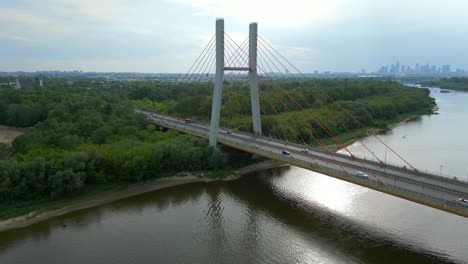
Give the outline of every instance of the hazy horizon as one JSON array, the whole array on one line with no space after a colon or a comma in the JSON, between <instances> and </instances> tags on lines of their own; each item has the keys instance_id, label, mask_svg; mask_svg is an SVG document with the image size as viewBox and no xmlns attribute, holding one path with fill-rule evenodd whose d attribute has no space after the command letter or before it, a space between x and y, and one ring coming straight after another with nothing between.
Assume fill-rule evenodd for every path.
<instances>
[{"instance_id":1,"label":"hazy horizon","mask_svg":"<svg viewBox=\"0 0 468 264\"><path fill-rule=\"evenodd\" d=\"M235 39L241 41L247 37L249 22L258 21L260 35L287 57L304 72L324 71L345 72L357 72L364 68L368 73L376 71L382 66L398 62L403 65L427 64L436 65L450 64L453 70L460 68L468 69L468 55L465 51L468 41L468 37L461 32L468 26L468 19L464 14L468 7L468 2L460 0L438 1L411 0L407 1L333 0L325 2L292 0L285 3L240 0L235 2L207 0L200 1L176 0L149 1L105 0L97 2L90 0L72 1L48 0L40 1L25 0L0 3L0 21L3 25L0 37L1 71L46 71L50 70L67 71L78 70L89 72L186 73L214 33L215 19L221 17L225 19L225 31Z\"/></svg>"}]
</instances>

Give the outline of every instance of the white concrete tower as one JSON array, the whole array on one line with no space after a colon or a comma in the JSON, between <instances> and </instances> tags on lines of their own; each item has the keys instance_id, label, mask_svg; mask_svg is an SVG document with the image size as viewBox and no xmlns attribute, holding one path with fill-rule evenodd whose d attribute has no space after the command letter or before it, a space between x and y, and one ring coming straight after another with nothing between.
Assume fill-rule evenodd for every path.
<instances>
[{"instance_id":1,"label":"white concrete tower","mask_svg":"<svg viewBox=\"0 0 468 264\"><path fill-rule=\"evenodd\" d=\"M261 131L260 106L259 101L258 77L257 66L257 36L258 28L257 23L251 23L249 26L249 78L251 98L252 112L253 130L255 134L260 135L262 134Z\"/></svg>"},{"instance_id":2,"label":"white concrete tower","mask_svg":"<svg viewBox=\"0 0 468 264\"><path fill-rule=\"evenodd\" d=\"M222 94L224 75L224 19L216 19L216 64L215 81L214 88L212 109L210 126L209 145L212 146L216 146L219 126L219 121L220 115Z\"/></svg>"},{"instance_id":3,"label":"white concrete tower","mask_svg":"<svg viewBox=\"0 0 468 264\"><path fill-rule=\"evenodd\" d=\"M216 146L217 142L221 105L222 92L223 88L224 74L224 70L233 71L248 71L251 97L253 128L254 134L261 135L261 124L259 98L258 80L257 65L257 23L251 23L249 30L249 54L248 67L224 67L224 19L217 19L216 24L216 68L215 79L210 127L209 144L211 146Z\"/></svg>"}]
</instances>

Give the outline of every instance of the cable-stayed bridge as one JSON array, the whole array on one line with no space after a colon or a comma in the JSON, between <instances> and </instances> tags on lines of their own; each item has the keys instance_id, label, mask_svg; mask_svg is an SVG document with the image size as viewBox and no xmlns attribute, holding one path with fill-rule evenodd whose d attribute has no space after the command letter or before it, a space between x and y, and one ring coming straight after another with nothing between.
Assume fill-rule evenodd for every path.
<instances>
[{"instance_id":1,"label":"cable-stayed bridge","mask_svg":"<svg viewBox=\"0 0 468 264\"><path fill-rule=\"evenodd\" d=\"M305 76L300 71L265 40L257 34L257 23L251 23L249 37L238 45L224 30L224 20L218 19L216 23L216 32L180 83L212 83L214 87L210 124L206 124L141 110L134 110L146 115L151 121L159 126L209 139L210 146L215 146L219 143L254 154L294 165L369 188L458 215L468 217L468 207L458 200L468 196L468 182L424 172L415 168L396 151L380 139L372 130L368 128L355 116L318 86L303 90L307 93L299 96L311 98L324 110L330 110L332 104L335 109L340 109L346 117L377 140L402 161L403 167L387 164L386 159L382 160L364 144L346 122L335 115L330 116L352 138L358 141L374 157L375 161L357 157L350 151L325 120L307 109L313 108L306 99L298 102L298 94L293 95L281 85L283 80L295 81L300 87ZM219 127L219 123L223 98L223 85L227 80L232 87L239 86L239 94L243 95L252 114L252 134ZM291 112L300 111L304 118L282 123L275 122L267 113L272 111L277 114L282 111ZM318 135L316 129L320 129L339 146L348 154L338 154L331 150ZM260 98L259 81L263 89L267 90L273 95L268 98ZM291 122L297 127L308 133L308 139L290 127ZM250 89L249 95L241 88L247 82ZM314 141L317 147L310 147L310 141ZM240 111L244 111L243 106L239 105Z\"/></svg>"}]
</instances>

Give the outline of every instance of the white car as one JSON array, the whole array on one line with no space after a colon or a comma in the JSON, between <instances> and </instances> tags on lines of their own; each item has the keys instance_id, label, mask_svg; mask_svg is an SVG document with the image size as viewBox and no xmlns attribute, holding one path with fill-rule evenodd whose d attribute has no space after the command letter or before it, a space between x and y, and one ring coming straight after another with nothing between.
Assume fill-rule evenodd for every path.
<instances>
[{"instance_id":1,"label":"white car","mask_svg":"<svg viewBox=\"0 0 468 264\"><path fill-rule=\"evenodd\" d=\"M310 150L307 148L303 148L305 149L301 149L301 152L308 154L310 154Z\"/></svg>"},{"instance_id":2,"label":"white car","mask_svg":"<svg viewBox=\"0 0 468 264\"><path fill-rule=\"evenodd\" d=\"M360 172L357 172L356 176L361 178L368 179L368 175L365 173L358 171Z\"/></svg>"},{"instance_id":3,"label":"white car","mask_svg":"<svg viewBox=\"0 0 468 264\"><path fill-rule=\"evenodd\" d=\"M466 206L468 207L468 198L459 198L458 200L461 205Z\"/></svg>"}]
</instances>

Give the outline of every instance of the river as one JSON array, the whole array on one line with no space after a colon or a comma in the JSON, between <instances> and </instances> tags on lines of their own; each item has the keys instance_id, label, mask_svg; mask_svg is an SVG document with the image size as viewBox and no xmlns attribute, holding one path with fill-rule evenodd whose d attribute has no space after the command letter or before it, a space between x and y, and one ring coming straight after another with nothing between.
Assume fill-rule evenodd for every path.
<instances>
[{"instance_id":1,"label":"river","mask_svg":"<svg viewBox=\"0 0 468 264\"><path fill-rule=\"evenodd\" d=\"M169 188L137 196L95 208L75 212L24 228L0 233L0 264L41 263L270 263L468 263L468 223L466 219L296 167L269 170L245 176L238 180L191 184ZM439 89L430 89L440 108L438 115L425 116L400 125L381 137L417 167L461 178L467 177L465 152L468 142L464 137L468 122L468 93L457 92L439 93ZM363 141L375 150L377 155L385 155L385 148L375 148L376 143L371 137ZM361 156L367 156L361 147L356 144L349 147ZM387 162L398 163L396 157L387 150Z\"/></svg>"}]
</instances>

